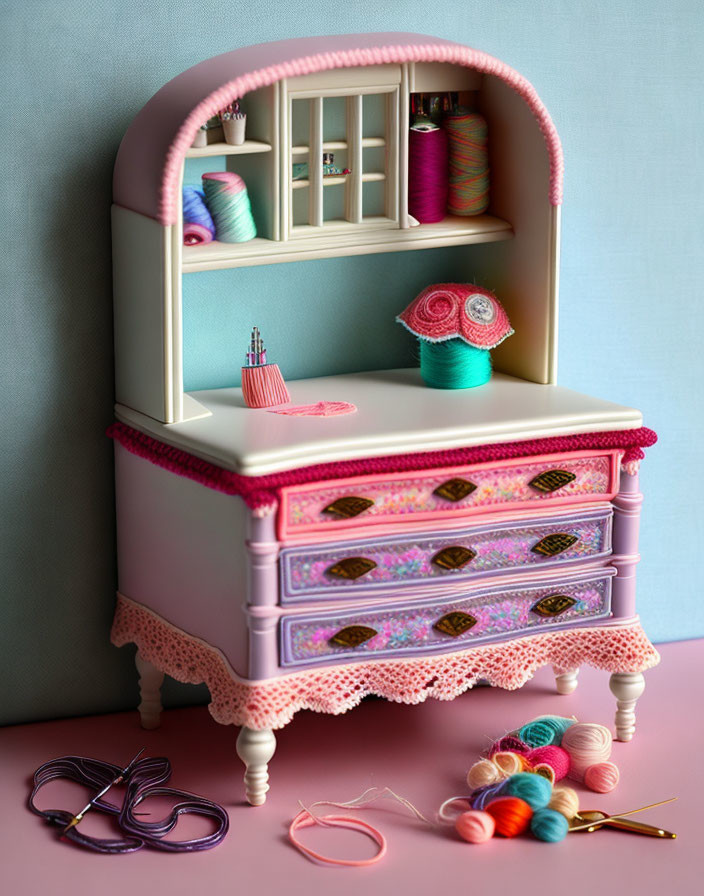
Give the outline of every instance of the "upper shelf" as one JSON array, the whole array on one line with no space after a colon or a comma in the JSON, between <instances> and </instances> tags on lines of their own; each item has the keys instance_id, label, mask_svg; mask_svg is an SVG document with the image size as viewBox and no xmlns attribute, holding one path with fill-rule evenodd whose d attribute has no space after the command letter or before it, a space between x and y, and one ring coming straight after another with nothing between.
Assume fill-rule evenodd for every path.
<instances>
[{"instance_id":1,"label":"upper shelf","mask_svg":"<svg viewBox=\"0 0 704 896\"><path fill-rule=\"evenodd\" d=\"M442 222L421 225L407 229L376 229L372 227L361 229L357 226L332 232L332 228L320 228L321 236L310 236L304 240L275 241L259 238L242 243L230 243L214 242L183 248L182 265L184 273L244 266L249 266L332 257L389 252L491 242L510 239L513 235L512 226L507 222L490 214L470 217L446 217Z\"/></svg>"},{"instance_id":2,"label":"upper shelf","mask_svg":"<svg viewBox=\"0 0 704 896\"><path fill-rule=\"evenodd\" d=\"M245 140L245 142L239 145L235 145L222 142L213 143L203 147L192 147L187 150L186 154L186 158L200 158L233 155L270 152L272 149L271 144L265 142L253 140Z\"/></svg>"}]
</instances>

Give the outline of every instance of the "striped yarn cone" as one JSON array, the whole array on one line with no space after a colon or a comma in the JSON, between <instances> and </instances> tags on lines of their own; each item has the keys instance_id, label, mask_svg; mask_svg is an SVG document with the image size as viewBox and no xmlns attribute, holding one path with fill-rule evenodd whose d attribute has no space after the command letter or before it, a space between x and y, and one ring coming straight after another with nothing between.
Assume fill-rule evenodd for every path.
<instances>
[{"instance_id":1,"label":"striped yarn cone","mask_svg":"<svg viewBox=\"0 0 704 896\"><path fill-rule=\"evenodd\" d=\"M256 230L246 186L242 178L233 172L211 172L202 175L204 193L207 204L215 224L216 238L220 242L238 243L250 240L256 236Z\"/></svg>"},{"instance_id":2,"label":"striped yarn cone","mask_svg":"<svg viewBox=\"0 0 704 896\"><path fill-rule=\"evenodd\" d=\"M486 120L476 112L462 115L451 116L446 119L444 125L448 135L449 169L448 212L455 215L465 216L480 214L487 210L489 199L488 130Z\"/></svg>"},{"instance_id":3,"label":"striped yarn cone","mask_svg":"<svg viewBox=\"0 0 704 896\"><path fill-rule=\"evenodd\" d=\"M242 391L245 402L249 408L263 408L286 403L290 401L290 396L279 368L277 364L262 365L242 368Z\"/></svg>"}]
</instances>

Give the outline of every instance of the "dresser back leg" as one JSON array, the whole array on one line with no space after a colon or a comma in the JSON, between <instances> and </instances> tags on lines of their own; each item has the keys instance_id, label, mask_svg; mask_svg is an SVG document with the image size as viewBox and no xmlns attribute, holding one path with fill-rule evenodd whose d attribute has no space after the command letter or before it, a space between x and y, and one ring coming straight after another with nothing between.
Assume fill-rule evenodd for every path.
<instances>
[{"instance_id":1,"label":"dresser back leg","mask_svg":"<svg viewBox=\"0 0 704 896\"><path fill-rule=\"evenodd\" d=\"M135 658L135 662L139 677L139 687L141 701L138 708L140 715L142 728L150 730L160 727L160 715L163 708L161 701L161 688L164 678L164 673L159 670L151 663L144 659L138 651Z\"/></svg>"},{"instance_id":2,"label":"dresser back leg","mask_svg":"<svg viewBox=\"0 0 704 896\"><path fill-rule=\"evenodd\" d=\"M645 686L645 681L642 673L613 673L610 678L609 686L617 701L617 710L615 718L616 735L618 741L630 741L635 733L635 706L638 699L643 693Z\"/></svg>"},{"instance_id":3,"label":"dresser back leg","mask_svg":"<svg viewBox=\"0 0 704 896\"><path fill-rule=\"evenodd\" d=\"M246 767L244 779L247 801L254 806L259 806L264 804L266 800L266 794L269 789L268 763L273 756L276 748L276 740L272 729L254 730L246 727L242 727L238 736L236 746L238 756L244 762Z\"/></svg>"},{"instance_id":4,"label":"dresser back leg","mask_svg":"<svg viewBox=\"0 0 704 896\"><path fill-rule=\"evenodd\" d=\"M553 667L556 679L556 688L559 695L568 695L572 693L576 690L578 683L578 669L564 672L560 672Z\"/></svg>"}]
</instances>

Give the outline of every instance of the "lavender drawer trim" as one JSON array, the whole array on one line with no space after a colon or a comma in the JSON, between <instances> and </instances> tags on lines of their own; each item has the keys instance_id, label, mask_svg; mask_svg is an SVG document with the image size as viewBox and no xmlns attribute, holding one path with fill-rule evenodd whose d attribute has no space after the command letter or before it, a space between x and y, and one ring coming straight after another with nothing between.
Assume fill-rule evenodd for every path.
<instances>
[{"instance_id":1,"label":"lavender drawer trim","mask_svg":"<svg viewBox=\"0 0 704 896\"><path fill-rule=\"evenodd\" d=\"M513 637L533 631L588 622L608 616L610 612L611 578L617 571L607 566L581 575L541 582L529 587L506 587L479 590L462 597L419 601L392 606L368 607L350 611L295 615L283 618L280 624L280 662L282 667L336 662L353 658L418 655L462 649L472 644ZM451 612L467 613L475 619L473 626L456 637L451 637L434 628L436 622ZM375 630L377 634L355 647L338 646L329 640L347 626L363 626ZM556 617L541 616L531 610L540 599L559 593L573 599L574 603Z\"/></svg>"},{"instance_id":2,"label":"lavender drawer trim","mask_svg":"<svg viewBox=\"0 0 704 896\"><path fill-rule=\"evenodd\" d=\"M392 589L430 581L453 583L498 573L507 574L532 566L548 569L590 559L605 557L611 552L612 507L598 510L519 522L513 521L432 533L417 533L403 537L369 538L318 546L298 546L283 549L280 558L281 604L309 602L331 595L340 598L367 596L380 589ZM367 558L377 565L356 579L333 574L329 570L339 561L352 557ZM475 556L460 568L448 569L432 561L447 546L459 546L475 552ZM533 550L544 536L565 533L576 537L577 541L559 554L547 556Z\"/></svg>"}]
</instances>

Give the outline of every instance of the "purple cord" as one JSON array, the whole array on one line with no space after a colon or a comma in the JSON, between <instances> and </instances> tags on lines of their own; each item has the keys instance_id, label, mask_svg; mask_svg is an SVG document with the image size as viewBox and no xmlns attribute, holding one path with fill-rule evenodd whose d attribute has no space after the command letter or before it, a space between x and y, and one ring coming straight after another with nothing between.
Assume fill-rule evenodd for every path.
<instances>
[{"instance_id":1,"label":"purple cord","mask_svg":"<svg viewBox=\"0 0 704 896\"><path fill-rule=\"evenodd\" d=\"M93 806L100 811L115 816L126 837L115 839L96 838L80 833L77 825L71 828L63 835L74 843L98 852L117 854L137 851L145 846L171 852L200 851L214 847L224 839L229 827L229 818L224 808L214 802L187 792L163 786L171 777L171 765L165 756L138 760L125 776L126 791L121 808L101 799L93 801ZM34 785L28 801L29 810L63 828L74 818L70 812L58 809L39 810L34 802L37 793L46 783L59 778L68 779L98 791L102 789L119 775L121 770L118 766L98 760L74 756L67 756L44 763L34 774ZM161 839L173 830L181 814L195 814L215 819L219 824L214 832L204 837L181 841L168 841ZM171 796L179 799L166 818L156 822L139 821L134 811L139 804L150 796Z\"/></svg>"}]
</instances>

